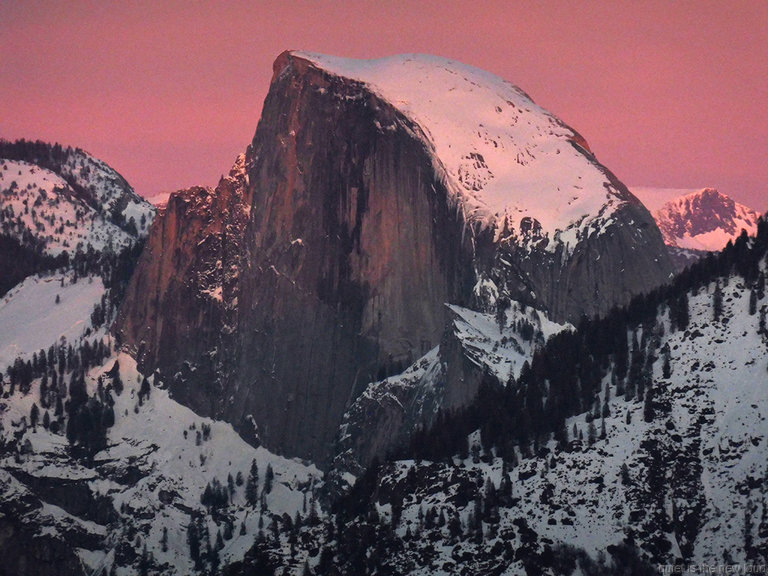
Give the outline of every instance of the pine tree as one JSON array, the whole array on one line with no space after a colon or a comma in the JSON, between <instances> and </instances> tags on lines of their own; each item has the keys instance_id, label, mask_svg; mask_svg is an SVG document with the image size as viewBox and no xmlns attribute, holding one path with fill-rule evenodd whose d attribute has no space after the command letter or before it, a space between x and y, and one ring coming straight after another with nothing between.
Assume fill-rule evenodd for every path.
<instances>
[{"instance_id":1,"label":"pine tree","mask_svg":"<svg viewBox=\"0 0 768 576\"><path fill-rule=\"evenodd\" d=\"M629 471L628 467L626 463L623 463L620 469L620 473L622 485L626 486L630 484L630 480Z\"/></svg>"},{"instance_id":2,"label":"pine tree","mask_svg":"<svg viewBox=\"0 0 768 576\"><path fill-rule=\"evenodd\" d=\"M588 424L588 443L590 446L594 444L596 440L596 436L597 434L595 426L593 421L591 419Z\"/></svg>"},{"instance_id":3,"label":"pine tree","mask_svg":"<svg viewBox=\"0 0 768 576\"><path fill-rule=\"evenodd\" d=\"M510 305L509 299L503 296L502 296L497 299L496 304L496 308L495 313L497 324L499 328L500 332L503 332L506 324L506 312Z\"/></svg>"},{"instance_id":4,"label":"pine tree","mask_svg":"<svg viewBox=\"0 0 768 576\"><path fill-rule=\"evenodd\" d=\"M150 395L150 384L148 379L144 376L141 384L138 396L140 405L141 405L144 399L149 399Z\"/></svg>"},{"instance_id":5,"label":"pine tree","mask_svg":"<svg viewBox=\"0 0 768 576\"><path fill-rule=\"evenodd\" d=\"M654 418L655 414L653 403L654 391L652 387L649 387L645 396L645 400L644 404L643 415L645 422L652 422Z\"/></svg>"},{"instance_id":6,"label":"pine tree","mask_svg":"<svg viewBox=\"0 0 768 576\"><path fill-rule=\"evenodd\" d=\"M37 404L33 403L30 412L30 423L32 427L36 429L38 423L39 417L39 409Z\"/></svg>"},{"instance_id":7,"label":"pine tree","mask_svg":"<svg viewBox=\"0 0 768 576\"><path fill-rule=\"evenodd\" d=\"M722 291L719 280L716 282L715 289L713 295L713 317L715 321L719 321L722 315L723 309L723 296Z\"/></svg>"},{"instance_id":8,"label":"pine tree","mask_svg":"<svg viewBox=\"0 0 768 576\"><path fill-rule=\"evenodd\" d=\"M670 347L666 346L663 353L663 358L662 375L664 379L669 379L672 373L669 348Z\"/></svg>"},{"instance_id":9,"label":"pine tree","mask_svg":"<svg viewBox=\"0 0 768 576\"><path fill-rule=\"evenodd\" d=\"M317 509L316 498L315 493L313 487L309 503L308 520L309 525L313 526L317 524L319 520ZM394 514L394 507L393 509L393 516Z\"/></svg>"},{"instance_id":10,"label":"pine tree","mask_svg":"<svg viewBox=\"0 0 768 576\"><path fill-rule=\"evenodd\" d=\"M246 484L245 493L246 501L252 506L256 506L259 500L258 491L258 480L259 482L258 466L255 459L252 462L250 472Z\"/></svg>"},{"instance_id":11,"label":"pine tree","mask_svg":"<svg viewBox=\"0 0 768 576\"><path fill-rule=\"evenodd\" d=\"M274 477L274 472L271 463L267 467L265 475L264 488L264 493L269 494L272 489L272 485Z\"/></svg>"},{"instance_id":12,"label":"pine tree","mask_svg":"<svg viewBox=\"0 0 768 576\"><path fill-rule=\"evenodd\" d=\"M118 396L123 392L124 386L120 376L119 367L118 361L116 359L112 369L108 373L112 378L113 388Z\"/></svg>"},{"instance_id":13,"label":"pine tree","mask_svg":"<svg viewBox=\"0 0 768 576\"><path fill-rule=\"evenodd\" d=\"M48 393L48 379L47 374L43 374L41 381L39 390L40 404L42 408L49 408Z\"/></svg>"},{"instance_id":14,"label":"pine tree","mask_svg":"<svg viewBox=\"0 0 768 576\"><path fill-rule=\"evenodd\" d=\"M609 404L611 396L610 389L610 384L606 383L604 395L603 405L601 413L602 417L604 418L610 415L610 408Z\"/></svg>"},{"instance_id":15,"label":"pine tree","mask_svg":"<svg viewBox=\"0 0 768 576\"><path fill-rule=\"evenodd\" d=\"M217 532L215 544L215 549L218 550L222 550L224 547L224 540L220 528Z\"/></svg>"},{"instance_id":16,"label":"pine tree","mask_svg":"<svg viewBox=\"0 0 768 576\"><path fill-rule=\"evenodd\" d=\"M147 548L145 542L144 544L139 563L139 572L141 576L147 576L149 572L149 560Z\"/></svg>"}]
</instances>

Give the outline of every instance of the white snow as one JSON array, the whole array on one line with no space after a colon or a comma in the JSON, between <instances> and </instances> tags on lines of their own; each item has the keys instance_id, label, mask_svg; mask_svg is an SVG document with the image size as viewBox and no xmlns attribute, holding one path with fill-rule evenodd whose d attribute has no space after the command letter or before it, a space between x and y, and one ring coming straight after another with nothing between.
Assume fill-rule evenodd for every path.
<instances>
[{"instance_id":1,"label":"white snow","mask_svg":"<svg viewBox=\"0 0 768 576\"><path fill-rule=\"evenodd\" d=\"M685 249L712 251L719 251L723 249L729 241L735 240L738 234L729 234L725 231L719 228L705 233L690 236L676 237L671 244Z\"/></svg>"},{"instance_id":2,"label":"white snow","mask_svg":"<svg viewBox=\"0 0 768 576\"><path fill-rule=\"evenodd\" d=\"M667 245L685 249L709 251L721 251L729 241L734 241L745 229L750 236L756 233L759 214L755 211L734 201L725 195L712 188L704 188L668 201L654 215ZM683 230L679 229L682 223Z\"/></svg>"},{"instance_id":3,"label":"white snow","mask_svg":"<svg viewBox=\"0 0 768 576\"><path fill-rule=\"evenodd\" d=\"M79 244L84 252L90 243L96 251L112 246L116 250L129 245L132 241L131 236L109 221L79 198L65 180L51 171L25 162L0 159L0 232L22 241L25 233L29 233L43 243L45 253L56 255L66 251L73 256Z\"/></svg>"},{"instance_id":4,"label":"white snow","mask_svg":"<svg viewBox=\"0 0 768 576\"><path fill-rule=\"evenodd\" d=\"M257 506L246 505L244 484L236 487L230 503L223 512L234 522L233 538L226 541L220 556L224 564L241 559L253 544L262 515L265 535L274 515L307 516L304 505L310 506L312 487L320 487L322 474L314 465L276 455L261 447L255 448L244 441L229 424L202 417L174 401L167 390L152 386L149 398L140 402L138 396L141 378L134 360L124 353L105 360L103 365L90 371L86 378L90 395L96 392L98 380L118 361L125 388L120 396L113 394L116 423L107 433L108 448L95 455L93 467L69 458L66 436L52 433L40 426L34 431L26 427L25 437L30 439L34 452L24 456L21 463L14 462L12 454L0 458L0 484L3 499L26 490L5 478L5 472L18 468L39 478L86 481L93 494L110 494L116 512L127 522L139 527L143 543L159 564L168 563L167 574L187 574L192 572L186 533L192 511L202 511L213 539L224 525L205 512L200 499L207 484L217 478L226 487L228 475L248 477L252 461L256 460L259 470L259 493L263 490L268 465L275 471L272 489L265 497L266 510L262 514ZM114 547L121 539L126 525L121 522L103 526L71 516L56 506L45 503L44 513L56 521L49 528L54 534L64 524L76 524L93 534L106 535L104 551L77 551L81 558L97 573L111 565ZM20 421L39 396L39 381L34 381L30 394L24 396L19 392L0 402L0 440L8 440L14 431L25 430ZM128 483L119 476L132 466L141 473L136 480ZM168 534L168 549L164 552L160 543L165 528ZM197 440L205 425L210 427L210 437ZM241 523L246 526L246 534L240 535ZM321 516L323 512L318 504L316 510Z\"/></svg>"},{"instance_id":5,"label":"white snow","mask_svg":"<svg viewBox=\"0 0 768 576\"><path fill-rule=\"evenodd\" d=\"M13 363L17 356L28 357L42 349L46 350L62 338L71 343L79 339L90 326L90 314L104 293L104 285L99 277L81 278L74 284L72 274L57 274L50 276L30 276L0 299L0 372ZM58 295L60 303L55 303Z\"/></svg>"},{"instance_id":6,"label":"white snow","mask_svg":"<svg viewBox=\"0 0 768 576\"><path fill-rule=\"evenodd\" d=\"M613 186L585 148L586 144L576 133L535 103L520 89L495 75L458 62L428 55L410 54L374 60L355 60L295 51L294 56L308 60L328 73L362 82L373 92L396 107L417 126L417 133L433 151L436 171L443 174L454 201L461 205L468 220L501 227L505 216L510 227L519 231L521 218L532 217L541 224L543 234L570 245L576 242L576 230L587 231L592 227L599 228L598 217L606 218L629 198Z\"/></svg>"},{"instance_id":7,"label":"white snow","mask_svg":"<svg viewBox=\"0 0 768 576\"><path fill-rule=\"evenodd\" d=\"M513 301L510 308L505 311L503 329L494 316L474 311L454 305L447 306L455 314L454 331L462 345L468 358L484 368L488 368L500 381L505 382L511 377L518 377L525 362L530 361L536 349L542 347L551 336L563 330L574 330L571 324L559 324L552 321L543 312ZM521 322L531 326L532 338L528 339L523 337L518 326Z\"/></svg>"}]
</instances>

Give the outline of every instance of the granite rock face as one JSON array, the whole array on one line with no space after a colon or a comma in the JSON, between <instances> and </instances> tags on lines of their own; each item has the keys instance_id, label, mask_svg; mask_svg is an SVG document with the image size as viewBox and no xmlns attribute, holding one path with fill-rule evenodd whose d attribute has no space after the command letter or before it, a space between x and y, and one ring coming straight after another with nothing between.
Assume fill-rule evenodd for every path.
<instances>
[{"instance_id":1,"label":"granite rock face","mask_svg":"<svg viewBox=\"0 0 768 576\"><path fill-rule=\"evenodd\" d=\"M539 248L535 242L521 245L515 240L503 242L495 247L493 262L487 275L511 298L546 311L549 317L560 322L567 321L576 324L582 316L602 315L614 307L627 304L634 295L650 291L671 278L672 266L660 233L647 209L638 201L631 201L624 204L613 216L611 223L593 231L579 242L569 254L561 244L553 251Z\"/></svg>"},{"instance_id":2,"label":"granite rock face","mask_svg":"<svg viewBox=\"0 0 768 576\"><path fill-rule=\"evenodd\" d=\"M498 292L546 311L553 319L565 320L605 311L665 281L671 269L661 237L648 212L618 183L627 200L570 248L537 245L535 221L521 223L511 236L472 220L453 199L424 127L361 82L330 73L309 59L286 52L275 61L273 80L252 145L215 190L191 189L172 196L163 216L156 222L114 329L121 343L136 356L144 373L157 370L177 398L199 412L232 422L250 442L261 441L272 450L327 465L332 457L333 441L345 411L369 383L401 370L439 344L446 330L445 303L491 309L495 302L478 299L476 286L481 278L494 282ZM582 144L586 162L596 162Z\"/></svg>"},{"instance_id":3,"label":"granite rock face","mask_svg":"<svg viewBox=\"0 0 768 576\"><path fill-rule=\"evenodd\" d=\"M473 282L471 233L445 199L445 192L431 168L428 150L411 134L418 129L361 87L326 74L286 54L276 61L274 79L254 141L245 158L245 174L223 180L215 192L195 188L172 197L162 219L156 225L121 312L117 330L122 342L136 353L144 370L160 370L164 376L176 376L175 395L199 410L244 426L253 418L263 441L275 450L322 461L348 402L382 369L406 365L437 344L443 332L443 302L468 300ZM231 221L233 215L249 215L246 224Z\"/></svg>"}]
</instances>

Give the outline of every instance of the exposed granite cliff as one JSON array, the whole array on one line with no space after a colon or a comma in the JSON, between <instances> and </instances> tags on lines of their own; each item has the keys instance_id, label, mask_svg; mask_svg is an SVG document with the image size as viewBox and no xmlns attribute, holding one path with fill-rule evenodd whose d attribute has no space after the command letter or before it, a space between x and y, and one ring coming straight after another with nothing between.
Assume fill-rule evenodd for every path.
<instances>
[{"instance_id":1,"label":"exposed granite cliff","mask_svg":"<svg viewBox=\"0 0 768 576\"><path fill-rule=\"evenodd\" d=\"M627 304L633 295L650 291L671 277L672 267L660 233L647 209L627 191L628 201L621 206L608 224L600 223L581 238L570 253L563 244L551 251L533 241L522 240L514 237L493 247L493 261L486 274L501 291L513 299L544 310L553 320L577 323L582 316L602 315L614 307Z\"/></svg>"},{"instance_id":2,"label":"exposed granite cliff","mask_svg":"<svg viewBox=\"0 0 768 576\"><path fill-rule=\"evenodd\" d=\"M473 290L480 278L491 279L503 293L548 311L554 319L576 319L581 315L601 312L663 282L671 270L660 235L647 212L619 183L619 207L571 246L552 249L536 243L536 221L515 223L515 235L500 236L498 226L471 220L451 189L424 128L364 83L331 73L306 57L286 52L275 61L273 81L253 143L228 178L223 179L215 191L192 189L173 196L154 229L114 329L123 344L135 353L144 372L159 370L177 397L195 409L232 422L252 441L254 423L260 439L273 450L327 464L335 432L348 405L378 376L398 370L439 344L445 330L445 302L491 307L492 301L479 301ZM581 144L573 144L588 162L596 162Z\"/></svg>"},{"instance_id":3,"label":"exposed granite cliff","mask_svg":"<svg viewBox=\"0 0 768 576\"><path fill-rule=\"evenodd\" d=\"M360 85L329 76L300 59L285 54L275 63L275 76L254 141L245 159L248 179L225 178L214 193L197 188L172 196L162 220L155 226L120 315L117 332L138 357L145 370L160 369L165 376L180 375L174 393L195 408L244 426L252 415L263 441L276 450L322 460L348 402L383 368L406 365L439 342L443 329L443 302L468 300L474 281L471 238L456 210L445 202L446 191L432 170L428 151L413 132L419 129ZM212 279L222 272L227 253L241 256L234 275L238 292ZM246 226L230 224L226 216L239 210L251 213ZM232 324L224 320L228 305L234 310ZM235 202L229 191L235 189L241 194ZM210 296L220 286L221 300Z\"/></svg>"}]
</instances>

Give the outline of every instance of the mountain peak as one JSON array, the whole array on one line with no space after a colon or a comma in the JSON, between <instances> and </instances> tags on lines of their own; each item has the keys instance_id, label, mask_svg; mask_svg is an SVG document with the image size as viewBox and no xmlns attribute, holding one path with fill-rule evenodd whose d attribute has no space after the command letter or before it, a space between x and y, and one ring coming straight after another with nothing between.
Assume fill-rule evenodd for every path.
<instances>
[{"instance_id":1,"label":"mountain peak","mask_svg":"<svg viewBox=\"0 0 768 576\"><path fill-rule=\"evenodd\" d=\"M714 188L707 187L671 200L655 213L655 217L667 245L687 249L713 251L721 250L729 240L734 240L744 229L750 234L756 233L756 225L759 213L737 202Z\"/></svg>"},{"instance_id":2,"label":"mountain peak","mask_svg":"<svg viewBox=\"0 0 768 576\"><path fill-rule=\"evenodd\" d=\"M424 54L407 54L372 60L356 60L303 52L290 52L277 59L275 72L278 76L290 66L311 66L333 76L345 78L361 83L370 91L393 106L412 122L413 131L433 153L436 172L443 175L454 202L462 208L468 221L496 227L498 233L504 221L518 231L522 222L537 222L543 235L551 238L550 249L560 242L574 246L579 232L586 232L599 218L604 221L623 203L636 201L625 188L596 161L583 137L550 113L539 106L521 89L496 75L453 60Z\"/></svg>"}]
</instances>

